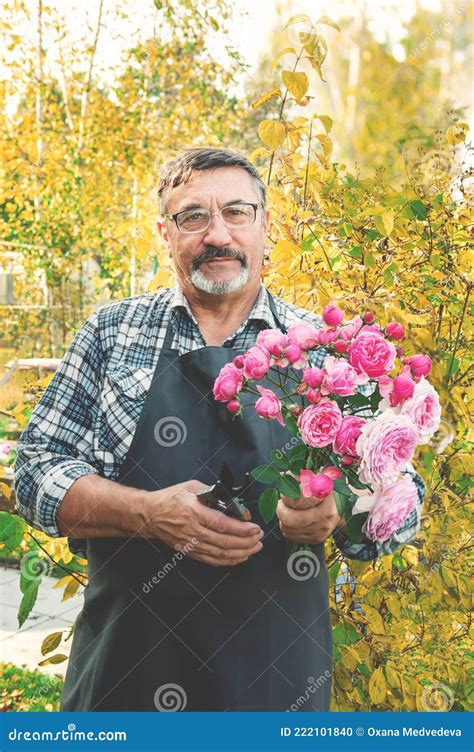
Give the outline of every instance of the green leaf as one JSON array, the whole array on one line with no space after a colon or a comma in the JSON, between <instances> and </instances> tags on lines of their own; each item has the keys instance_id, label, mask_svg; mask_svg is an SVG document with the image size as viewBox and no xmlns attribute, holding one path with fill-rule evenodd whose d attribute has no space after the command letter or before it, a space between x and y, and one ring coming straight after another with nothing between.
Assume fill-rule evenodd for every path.
<instances>
[{"instance_id":1,"label":"green leaf","mask_svg":"<svg viewBox=\"0 0 474 752\"><path fill-rule=\"evenodd\" d=\"M348 487L345 478L339 478L334 481L334 487L335 491L340 494L347 497L351 497L352 493Z\"/></svg>"},{"instance_id":2,"label":"green leaf","mask_svg":"<svg viewBox=\"0 0 474 752\"><path fill-rule=\"evenodd\" d=\"M31 612L36 601L41 578L32 580L24 593L18 612L18 619L19 627L21 627Z\"/></svg>"},{"instance_id":3,"label":"green leaf","mask_svg":"<svg viewBox=\"0 0 474 752\"><path fill-rule=\"evenodd\" d=\"M329 582L331 586L335 584L337 576L339 572L341 563L339 560L337 560L333 562L333 564L329 567L328 572L329 578Z\"/></svg>"},{"instance_id":4,"label":"green leaf","mask_svg":"<svg viewBox=\"0 0 474 752\"><path fill-rule=\"evenodd\" d=\"M346 534L352 542L357 543L361 543L365 540L365 536L362 532L362 527L365 522L369 513L364 512L363 513L352 515L350 519L346 521L345 526L345 530Z\"/></svg>"},{"instance_id":5,"label":"green leaf","mask_svg":"<svg viewBox=\"0 0 474 752\"><path fill-rule=\"evenodd\" d=\"M301 493L300 488L299 482L293 477L288 475L284 475L279 477L277 484L277 488L280 493L285 496L292 498L299 498Z\"/></svg>"},{"instance_id":6,"label":"green leaf","mask_svg":"<svg viewBox=\"0 0 474 752\"><path fill-rule=\"evenodd\" d=\"M265 522L269 523L275 515L276 509L278 503L279 495L277 490L274 488L272 489L266 489L260 496L258 502L258 508L261 515Z\"/></svg>"},{"instance_id":7,"label":"green leaf","mask_svg":"<svg viewBox=\"0 0 474 752\"><path fill-rule=\"evenodd\" d=\"M304 468L306 460L307 447L303 444L304 445L298 445L292 448L290 452L289 459L289 468L294 474L298 474Z\"/></svg>"},{"instance_id":8,"label":"green leaf","mask_svg":"<svg viewBox=\"0 0 474 752\"><path fill-rule=\"evenodd\" d=\"M340 517L345 519L347 515L347 507L351 506L346 502L347 497L340 493L335 489L333 493L336 503L337 512Z\"/></svg>"},{"instance_id":9,"label":"green leaf","mask_svg":"<svg viewBox=\"0 0 474 752\"><path fill-rule=\"evenodd\" d=\"M255 480L264 483L273 483L277 481L280 477L280 473L273 467L269 465L261 465L251 471L251 474Z\"/></svg>"},{"instance_id":10,"label":"green leaf","mask_svg":"<svg viewBox=\"0 0 474 752\"><path fill-rule=\"evenodd\" d=\"M292 436L297 437L299 436L299 430L297 426L297 422L295 418L291 415L287 414L284 419L285 425Z\"/></svg>"},{"instance_id":11,"label":"green leaf","mask_svg":"<svg viewBox=\"0 0 474 752\"><path fill-rule=\"evenodd\" d=\"M333 630L333 640L335 645L349 645L359 641L361 636L355 629L353 626L347 623L345 624L340 620Z\"/></svg>"},{"instance_id":12,"label":"green leaf","mask_svg":"<svg viewBox=\"0 0 474 752\"><path fill-rule=\"evenodd\" d=\"M349 253L350 256L358 260L362 257L362 252L363 254L362 248L357 246L353 246Z\"/></svg>"},{"instance_id":13,"label":"green leaf","mask_svg":"<svg viewBox=\"0 0 474 752\"><path fill-rule=\"evenodd\" d=\"M0 541L2 541L7 549L12 550L18 547L23 538L24 531L26 527L24 520L17 515L13 515L7 512L0 512Z\"/></svg>"},{"instance_id":14,"label":"green leaf","mask_svg":"<svg viewBox=\"0 0 474 752\"><path fill-rule=\"evenodd\" d=\"M287 456L279 450L272 450L270 454L272 461L272 465L276 468L280 470L287 470L289 467L289 461Z\"/></svg>"},{"instance_id":15,"label":"green leaf","mask_svg":"<svg viewBox=\"0 0 474 752\"><path fill-rule=\"evenodd\" d=\"M427 218L427 208L421 201L417 199L410 202L410 207L413 213L417 219L424 220Z\"/></svg>"}]
</instances>

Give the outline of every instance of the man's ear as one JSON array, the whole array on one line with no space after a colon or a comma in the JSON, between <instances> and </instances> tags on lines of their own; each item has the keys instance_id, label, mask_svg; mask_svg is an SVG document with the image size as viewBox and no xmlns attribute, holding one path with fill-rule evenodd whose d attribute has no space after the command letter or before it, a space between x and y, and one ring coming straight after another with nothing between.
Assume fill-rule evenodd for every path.
<instances>
[{"instance_id":1,"label":"man's ear","mask_svg":"<svg viewBox=\"0 0 474 752\"><path fill-rule=\"evenodd\" d=\"M267 232L269 228L270 218L270 213L268 209L266 209L264 213L265 231L266 232Z\"/></svg>"},{"instance_id":2,"label":"man's ear","mask_svg":"<svg viewBox=\"0 0 474 752\"><path fill-rule=\"evenodd\" d=\"M169 239L167 231L165 222L161 223L158 219L157 222L157 227L158 233L159 235L166 244L168 244Z\"/></svg>"}]
</instances>

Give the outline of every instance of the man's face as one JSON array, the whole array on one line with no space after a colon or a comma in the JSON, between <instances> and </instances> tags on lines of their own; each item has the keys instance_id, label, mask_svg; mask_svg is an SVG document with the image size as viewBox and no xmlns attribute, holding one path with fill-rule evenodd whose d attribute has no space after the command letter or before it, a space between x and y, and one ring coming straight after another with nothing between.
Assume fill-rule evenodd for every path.
<instances>
[{"instance_id":1,"label":"man's face","mask_svg":"<svg viewBox=\"0 0 474 752\"><path fill-rule=\"evenodd\" d=\"M180 232L171 218L157 225L163 238L168 244L180 284L185 289L191 287L212 294L222 294L240 289L246 286L256 286L260 280L268 218L268 213L258 207L255 223L238 227L227 227L219 215L212 215L208 229L190 234ZM194 172L189 181L174 188L168 193L167 214L174 214L183 210L201 208L213 213L232 203L246 202L255 204L260 201L250 175L240 167L220 167Z\"/></svg>"}]
</instances>

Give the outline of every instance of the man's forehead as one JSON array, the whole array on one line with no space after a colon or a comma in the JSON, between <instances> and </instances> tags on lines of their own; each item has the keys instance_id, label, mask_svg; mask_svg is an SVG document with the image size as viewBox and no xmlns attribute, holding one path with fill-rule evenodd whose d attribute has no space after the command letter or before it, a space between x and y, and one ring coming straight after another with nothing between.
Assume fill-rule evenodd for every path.
<instances>
[{"instance_id":1,"label":"man's forehead","mask_svg":"<svg viewBox=\"0 0 474 752\"><path fill-rule=\"evenodd\" d=\"M255 202L257 194L251 177L244 169L237 167L221 167L206 170L194 171L188 181L177 186L169 191L168 210L174 212L180 210L185 205L207 205L215 198L220 203L243 200Z\"/></svg>"}]
</instances>

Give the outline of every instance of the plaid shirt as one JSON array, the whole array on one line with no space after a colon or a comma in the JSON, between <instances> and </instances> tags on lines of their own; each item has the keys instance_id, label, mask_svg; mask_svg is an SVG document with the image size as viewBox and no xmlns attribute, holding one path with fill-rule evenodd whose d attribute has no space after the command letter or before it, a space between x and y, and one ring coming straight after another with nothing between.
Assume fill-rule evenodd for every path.
<instances>
[{"instance_id":1,"label":"plaid shirt","mask_svg":"<svg viewBox=\"0 0 474 752\"><path fill-rule=\"evenodd\" d=\"M60 537L55 515L63 498L74 481L84 475L95 474L114 480L130 446L163 343L169 320L174 330L173 347L183 354L207 345L182 291L177 287L121 300L104 306L92 314L77 334L51 382L35 408L28 425L19 440L15 472L17 511L32 526L53 537ZM348 558L371 560L394 550L414 537L420 525L420 512L424 497L424 482L412 471L420 496L418 506L396 532L386 542L353 544L337 529L333 534L337 545ZM269 306L267 289L262 285L258 298L248 317L232 335L225 340L222 346L247 349L253 346L263 323L268 329L278 326ZM275 306L281 322L288 327L299 318L321 327L321 318L274 296ZM70 539L71 549L85 556L84 540ZM325 354L318 352L313 360L314 365L321 366Z\"/></svg>"}]
</instances>

